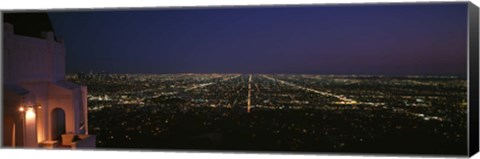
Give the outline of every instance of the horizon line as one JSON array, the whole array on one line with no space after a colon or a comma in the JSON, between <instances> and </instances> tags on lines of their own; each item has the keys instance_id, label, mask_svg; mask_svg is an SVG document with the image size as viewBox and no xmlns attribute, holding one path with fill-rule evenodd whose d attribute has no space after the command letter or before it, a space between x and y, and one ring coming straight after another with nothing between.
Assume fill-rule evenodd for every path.
<instances>
[{"instance_id":1,"label":"horizon line","mask_svg":"<svg viewBox=\"0 0 480 159\"><path fill-rule=\"evenodd\" d=\"M89 74L133 74L154 75L161 75L188 74L236 74L249 75L247 74L256 75L260 75L264 74L273 75L311 75L332 76L376 76L397 77L411 77L415 76L424 77L466 77L469 75L465 75L443 74L444 75L436 74L426 74L422 75L416 74L346 74L318 73L237 73L233 72L225 73L214 73L210 72L202 73L187 72L165 73L115 73L102 71L98 72L89 71L91 72L86 72L66 73L67 75L74 74L82 73Z\"/></svg>"}]
</instances>

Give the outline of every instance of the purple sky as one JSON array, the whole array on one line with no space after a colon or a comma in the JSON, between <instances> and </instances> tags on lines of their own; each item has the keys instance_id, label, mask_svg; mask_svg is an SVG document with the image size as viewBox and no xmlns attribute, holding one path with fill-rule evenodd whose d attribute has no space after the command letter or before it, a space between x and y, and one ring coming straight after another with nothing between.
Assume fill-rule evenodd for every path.
<instances>
[{"instance_id":1,"label":"purple sky","mask_svg":"<svg viewBox=\"0 0 480 159\"><path fill-rule=\"evenodd\" d=\"M67 53L67 72L72 73L78 72L103 71L114 73L180 73L184 72L201 73L300 73L333 74L436 75L466 75L467 57L467 3L456 3L377 5L348 5L269 7L208 8L133 10L95 11L80 12L66 11L48 13L57 34L64 37Z\"/></svg>"}]
</instances>

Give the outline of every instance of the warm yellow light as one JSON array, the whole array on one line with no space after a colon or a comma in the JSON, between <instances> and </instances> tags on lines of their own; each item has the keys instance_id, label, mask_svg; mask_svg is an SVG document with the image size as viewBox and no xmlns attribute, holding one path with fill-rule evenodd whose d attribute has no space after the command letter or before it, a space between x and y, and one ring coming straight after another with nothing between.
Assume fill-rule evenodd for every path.
<instances>
[{"instance_id":1,"label":"warm yellow light","mask_svg":"<svg viewBox=\"0 0 480 159\"><path fill-rule=\"evenodd\" d=\"M20 107L19 110L21 112L25 111L24 110L24 107Z\"/></svg>"},{"instance_id":2,"label":"warm yellow light","mask_svg":"<svg viewBox=\"0 0 480 159\"><path fill-rule=\"evenodd\" d=\"M33 109L34 108L28 108L26 112L25 117L27 120L30 119L35 119L35 113Z\"/></svg>"}]
</instances>

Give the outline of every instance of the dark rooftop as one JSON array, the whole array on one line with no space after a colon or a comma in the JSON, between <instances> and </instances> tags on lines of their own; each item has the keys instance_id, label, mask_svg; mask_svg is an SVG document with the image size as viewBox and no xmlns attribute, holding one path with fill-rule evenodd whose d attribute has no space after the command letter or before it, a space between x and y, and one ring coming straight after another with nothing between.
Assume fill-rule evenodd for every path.
<instances>
[{"instance_id":1,"label":"dark rooftop","mask_svg":"<svg viewBox=\"0 0 480 159\"><path fill-rule=\"evenodd\" d=\"M50 21L49 17L47 13L43 13L40 12L36 13L4 13L3 15L4 23L6 22L12 24L14 27L14 33L18 35L22 35L26 36L42 38L42 32L49 31L54 31L53 27Z\"/></svg>"}]
</instances>

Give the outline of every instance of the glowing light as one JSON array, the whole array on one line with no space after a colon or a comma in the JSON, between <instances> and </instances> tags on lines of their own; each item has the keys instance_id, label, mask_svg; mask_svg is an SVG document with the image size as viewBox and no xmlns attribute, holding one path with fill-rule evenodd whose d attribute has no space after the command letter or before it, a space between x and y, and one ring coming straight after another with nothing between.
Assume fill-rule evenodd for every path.
<instances>
[{"instance_id":1,"label":"glowing light","mask_svg":"<svg viewBox=\"0 0 480 159\"><path fill-rule=\"evenodd\" d=\"M23 112L25 110L24 107L20 107L19 110L21 112Z\"/></svg>"},{"instance_id":2,"label":"glowing light","mask_svg":"<svg viewBox=\"0 0 480 159\"><path fill-rule=\"evenodd\" d=\"M31 119L35 119L35 113L33 108L28 108L26 112L25 117L27 120Z\"/></svg>"}]
</instances>

